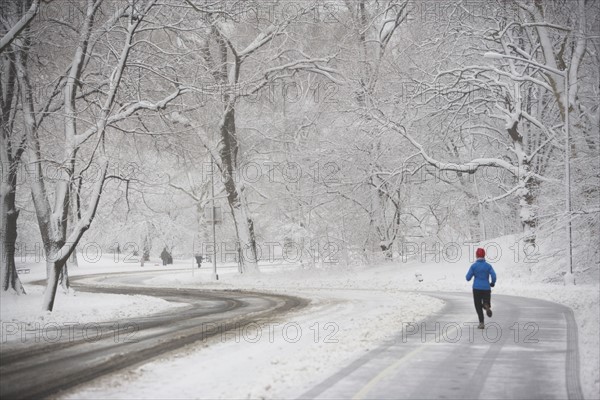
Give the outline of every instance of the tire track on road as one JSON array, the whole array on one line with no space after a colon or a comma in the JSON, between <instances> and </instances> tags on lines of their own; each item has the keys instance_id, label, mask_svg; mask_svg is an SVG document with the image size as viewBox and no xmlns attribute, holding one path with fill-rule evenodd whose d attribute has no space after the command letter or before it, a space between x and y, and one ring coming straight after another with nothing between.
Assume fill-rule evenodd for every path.
<instances>
[{"instance_id":1,"label":"tire track on road","mask_svg":"<svg viewBox=\"0 0 600 400\"><path fill-rule=\"evenodd\" d=\"M193 343L216 337L229 330L260 321L266 321L307 305L309 301L297 297L274 294L228 290L224 291L193 289L147 288L136 286L120 287L90 286L80 282L92 276L72 278L78 290L84 291L121 294L136 294L160 297L172 302L174 298L190 303L190 307L140 318L126 320L139 326L140 340L132 343L114 343L112 334L96 342L90 342L79 338L62 343L17 350L0 351L0 397L13 399L47 397L112 372L146 362L154 358ZM219 329L204 329L211 323ZM210 310L204 308L207 303L212 305ZM111 325L102 325L107 332ZM109 274L113 277L120 274Z\"/></svg>"}]
</instances>

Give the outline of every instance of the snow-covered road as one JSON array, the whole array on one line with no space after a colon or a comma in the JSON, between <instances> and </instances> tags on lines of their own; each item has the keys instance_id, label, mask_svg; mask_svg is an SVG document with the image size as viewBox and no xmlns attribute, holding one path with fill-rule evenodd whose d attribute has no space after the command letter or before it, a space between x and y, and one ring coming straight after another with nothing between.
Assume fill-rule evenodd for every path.
<instances>
[{"instance_id":1,"label":"snow-covered road","mask_svg":"<svg viewBox=\"0 0 600 400\"><path fill-rule=\"evenodd\" d=\"M325 275L288 273L270 276L269 285L261 286L259 276L237 281L237 287L224 277L218 284L196 280L186 281L184 270L152 271L89 275L74 278L80 289L111 293L151 295L183 305L158 314L120 320L116 337L114 323L97 323L103 340L84 339L79 326L61 336L69 342L22 347L8 348L3 345L1 357L2 397L39 397L89 381L60 395L70 398L149 397L165 398L176 392L182 398L238 398L242 397L319 398L582 398L579 376L577 329L571 308L547 301L515 296L493 294L492 301L494 314L483 331L476 329L476 316L469 291L449 292L434 280L428 289L415 292L408 287L395 289L384 286L392 274L381 269L382 282L359 279L359 286L334 275L329 283ZM260 340L253 340L255 331L245 332L239 324L255 324L272 320L279 323ZM314 340L314 327L319 326L323 335L326 323L336 323L335 343ZM305 333L299 342L281 339L283 323L291 324ZM222 334L234 320L239 323L232 333ZM310 306L302 308L305 302L298 297L310 299ZM287 314L279 313L292 308L300 311ZM86 329L87 335L95 335L94 329ZM281 287L279 291L268 290L273 286ZM46 331L46 340L55 336ZM188 343L195 343L172 353Z\"/></svg>"},{"instance_id":2,"label":"snow-covered road","mask_svg":"<svg viewBox=\"0 0 600 400\"><path fill-rule=\"evenodd\" d=\"M517 399L533 398L556 399L583 399L579 379L578 362L577 329L571 309L558 304L541 300L502 295L493 296L492 302L495 313L491 319L486 319L486 330L476 329L476 324L467 321L473 321L474 309L471 296L467 293L429 293L447 302L442 311L417 324L405 324L403 332L388 343L364 355L300 396L300 398L345 398L362 399L366 398L449 399Z\"/></svg>"},{"instance_id":3,"label":"snow-covered road","mask_svg":"<svg viewBox=\"0 0 600 400\"><path fill-rule=\"evenodd\" d=\"M304 306L306 302L296 297L235 291L216 291L192 289L147 288L130 286L113 287L102 285L104 281L115 283L135 282L142 273L130 273L121 274L96 275L73 278L73 286L79 290L123 294L152 295L174 302L187 303L185 307L178 308L176 312L170 311L113 323L86 325L58 325L44 331L42 340L36 345L14 349L2 348L0 374L2 382L0 392L1 398L41 398L111 372L139 363L194 342L206 340L231 327L268 319L273 316Z\"/></svg>"}]
</instances>

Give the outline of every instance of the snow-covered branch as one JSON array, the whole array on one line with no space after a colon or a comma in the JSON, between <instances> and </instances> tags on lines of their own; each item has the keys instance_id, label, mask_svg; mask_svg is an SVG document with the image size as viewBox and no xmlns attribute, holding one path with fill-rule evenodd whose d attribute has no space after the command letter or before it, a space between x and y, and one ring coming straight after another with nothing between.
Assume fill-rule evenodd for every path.
<instances>
[{"instance_id":1,"label":"snow-covered branch","mask_svg":"<svg viewBox=\"0 0 600 400\"><path fill-rule=\"evenodd\" d=\"M497 201L505 198L508 197L524 187L522 184L519 184L502 194L498 196L491 198L487 198L480 200L478 201L483 204L485 203L489 203Z\"/></svg>"},{"instance_id":2,"label":"snow-covered branch","mask_svg":"<svg viewBox=\"0 0 600 400\"><path fill-rule=\"evenodd\" d=\"M408 133L405 127L383 116L380 110L376 110L368 114L375 120L383 126L391 129L396 132L401 134L405 138L415 147L426 162L438 169L472 174L482 167L502 168L510 172L514 177L522 178L525 173L541 181L550 181L555 182L556 180L544 177L534 173L525 171L503 159L493 158L479 158L473 159L467 162L457 163L444 162L436 159L428 154L425 149L412 135Z\"/></svg>"},{"instance_id":3,"label":"snow-covered branch","mask_svg":"<svg viewBox=\"0 0 600 400\"><path fill-rule=\"evenodd\" d=\"M145 100L140 101L122 108L116 113L107 117L105 123L101 120L96 124L87 129L86 131L80 134L76 135L75 140L76 145L79 146L86 141L97 132L104 127L121 121L133 115L137 112L143 110L156 111L164 109L168 106L168 104L181 95L187 92L190 89L183 87L178 87L175 91L160 101L152 102Z\"/></svg>"},{"instance_id":4,"label":"snow-covered branch","mask_svg":"<svg viewBox=\"0 0 600 400\"><path fill-rule=\"evenodd\" d=\"M32 4L28 10L10 30L0 39L0 53L3 52L5 48L11 44L15 39L29 24L37 14L39 9L40 0L33 0Z\"/></svg>"}]
</instances>

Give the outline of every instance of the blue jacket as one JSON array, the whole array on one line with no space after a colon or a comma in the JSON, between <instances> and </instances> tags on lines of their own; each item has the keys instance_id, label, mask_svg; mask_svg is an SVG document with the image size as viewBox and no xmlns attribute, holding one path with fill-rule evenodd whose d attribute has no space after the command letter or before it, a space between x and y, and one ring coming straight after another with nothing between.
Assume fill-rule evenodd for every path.
<instances>
[{"instance_id":1,"label":"blue jacket","mask_svg":"<svg viewBox=\"0 0 600 400\"><path fill-rule=\"evenodd\" d=\"M495 284L496 280L496 274L492 266L483 259L477 259L475 263L472 264L466 276L466 280L469 281L474 277L473 289L484 290L491 290L489 279L490 274L491 276L491 282Z\"/></svg>"}]
</instances>

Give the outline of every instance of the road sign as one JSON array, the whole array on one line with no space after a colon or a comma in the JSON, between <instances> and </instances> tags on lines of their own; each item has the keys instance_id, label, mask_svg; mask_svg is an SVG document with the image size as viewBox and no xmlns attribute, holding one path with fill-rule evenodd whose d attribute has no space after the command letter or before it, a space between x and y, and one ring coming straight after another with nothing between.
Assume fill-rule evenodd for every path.
<instances>
[{"instance_id":1,"label":"road sign","mask_svg":"<svg viewBox=\"0 0 600 400\"><path fill-rule=\"evenodd\" d=\"M219 206L212 207L208 206L205 206L204 211L204 216L206 221L210 223L214 222L217 223L221 223L222 221L222 208Z\"/></svg>"}]
</instances>

